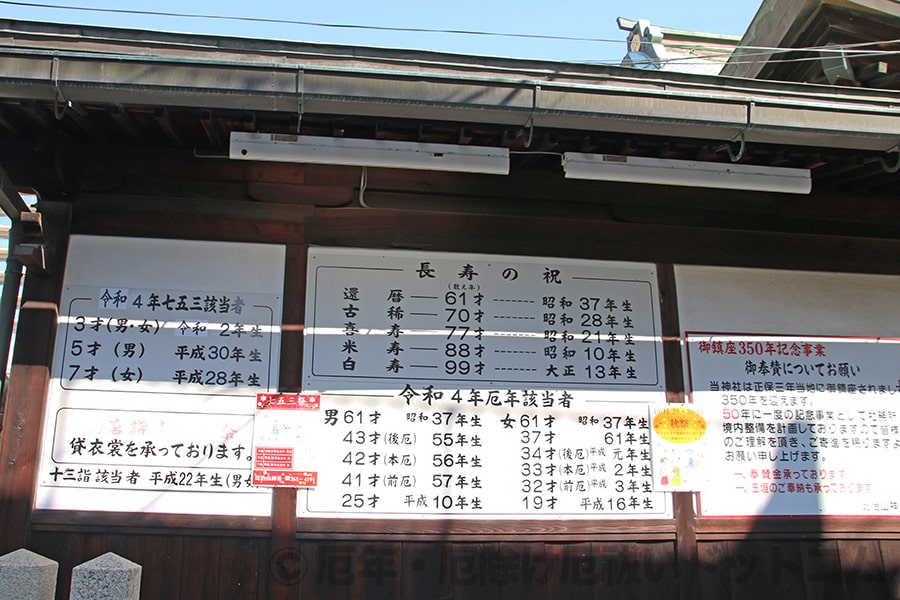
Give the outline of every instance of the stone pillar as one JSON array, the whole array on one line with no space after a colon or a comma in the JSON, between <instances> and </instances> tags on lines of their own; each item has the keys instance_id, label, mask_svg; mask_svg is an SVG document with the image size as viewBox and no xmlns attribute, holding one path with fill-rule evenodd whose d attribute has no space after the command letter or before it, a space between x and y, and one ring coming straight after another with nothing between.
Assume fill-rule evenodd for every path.
<instances>
[{"instance_id":1,"label":"stone pillar","mask_svg":"<svg viewBox=\"0 0 900 600\"><path fill-rule=\"evenodd\" d=\"M52 600L55 596L58 567L58 563L26 549L18 549L0 557L0 600Z\"/></svg>"},{"instance_id":2,"label":"stone pillar","mask_svg":"<svg viewBox=\"0 0 900 600\"><path fill-rule=\"evenodd\" d=\"M75 567L72 572L70 600L139 600L140 594L140 583L142 566L109 552Z\"/></svg>"}]
</instances>

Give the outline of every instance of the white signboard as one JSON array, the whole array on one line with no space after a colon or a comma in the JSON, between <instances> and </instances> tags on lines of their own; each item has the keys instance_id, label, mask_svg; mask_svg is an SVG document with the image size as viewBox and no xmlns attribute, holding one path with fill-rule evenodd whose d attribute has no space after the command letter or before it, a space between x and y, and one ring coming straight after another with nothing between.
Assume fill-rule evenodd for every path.
<instances>
[{"instance_id":1,"label":"white signboard","mask_svg":"<svg viewBox=\"0 0 900 600\"><path fill-rule=\"evenodd\" d=\"M664 389L656 276L653 266L540 258L314 248L309 254L304 380L304 388L325 391L386 391L437 389L557 389L592 400L655 401Z\"/></svg>"},{"instance_id":2,"label":"white signboard","mask_svg":"<svg viewBox=\"0 0 900 600\"><path fill-rule=\"evenodd\" d=\"M459 399L443 395L426 405L409 398L322 395L318 411L298 411L293 416L308 445L297 452L297 464L317 475L316 488L300 489L299 512L301 517L531 519L672 518L669 495L652 491L650 424L647 405L632 403L591 403L562 396L522 394L508 389L494 398L472 394Z\"/></svg>"},{"instance_id":3,"label":"white signboard","mask_svg":"<svg viewBox=\"0 0 900 600\"><path fill-rule=\"evenodd\" d=\"M270 514L269 491L251 487L252 423L257 393L277 389L284 262L283 246L86 236L73 236L70 242L52 373L36 507L52 509L105 510L220 514Z\"/></svg>"},{"instance_id":4,"label":"white signboard","mask_svg":"<svg viewBox=\"0 0 900 600\"><path fill-rule=\"evenodd\" d=\"M326 517L555 519L621 517L671 518L667 495L652 491L648 403L665 402L656 275L652 265L460 254L313 248L309 254L304 361L304 393L321 393L321 411L301 414L310 433L305 468L317 473L316 489L301 490L298 510L304 517Z\"/></svg>"},{"instance_id":5,"label":"white signboard","mask_svg":"<svg viewBox=\"0 0 900 600\"><path fill-rule=\"evenodd\" d=\"M715 417L710 433L711 444L718 448L715 488L701 495L699 505L701 516L757 515L834 515L857 516L900 515L896 481L885 472L885 466L900 463L900 339L837 338L688 333L687 344L693 403Z\"/></svg>"},{"instance_id":6,"label":"white signboard","mask_svg":"<svg viewBox=\"0 0 900 600\"><path fill-rule=\"evenodd\" d=\"M900 277L697 267L676 267L680 319L685 341L685 363L692 401L707 415L710 440L709 458L716 476L710 488L698 495L701 516L809 515L858 516L900 516L900 498L896 481L884 468L900 461L900 335L896 312L900 302Z\"/></svg>"}]
</instances>

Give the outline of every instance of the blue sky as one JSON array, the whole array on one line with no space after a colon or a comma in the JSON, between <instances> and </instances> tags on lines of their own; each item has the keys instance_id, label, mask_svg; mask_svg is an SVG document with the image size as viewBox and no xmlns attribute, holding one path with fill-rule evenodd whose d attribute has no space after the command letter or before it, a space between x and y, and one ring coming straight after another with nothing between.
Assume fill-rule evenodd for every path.
<instances>
[{"instance_id":1,"label":"blue sky","mask_svg":"<svg viewBox=\"0 0 900 600\"><path fill-rule=\"evenodd\" d=\"M617 63L624 55L626 33L617 29L616 18L647 19L659 26L736 35L744 33L761 0L641 0L613 2L609 0L520 0L514 3L506 0L396 1L376 2L356 0L315 1L258 0L250 2L198 0L189 2L168 0L141 1L101 0L26 0L0 4L0 15L5 18L137 28L188 33L203 33L258 38L442 51L466 54L566 61L596 61ZM213 19L142 15L49 8L51 4L56 6L285 20L329 24L437 30L458 30L608 40L604 42L582 42L441 33L407 33Z\"/></svg>"}]
</instances>

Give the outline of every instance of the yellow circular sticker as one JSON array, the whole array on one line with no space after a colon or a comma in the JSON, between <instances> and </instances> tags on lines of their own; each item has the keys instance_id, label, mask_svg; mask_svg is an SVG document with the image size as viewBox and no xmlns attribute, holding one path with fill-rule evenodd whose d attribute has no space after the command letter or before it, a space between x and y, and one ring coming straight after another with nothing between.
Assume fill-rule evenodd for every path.
<instances>
[{"instance_id":1,"label":"yellow circular sticker","mask_svg":"<svg viewBox=\"0 0 900 600\"><path fill-rule=\"evenodd\" d=\"M692 409L683 407L675 407L662 410L653 418L653 428L658 435L667 441L678 444L684 444L694 442L703 437L707 428L706 420L699 413Z\"/></svg>"}]
</instances>

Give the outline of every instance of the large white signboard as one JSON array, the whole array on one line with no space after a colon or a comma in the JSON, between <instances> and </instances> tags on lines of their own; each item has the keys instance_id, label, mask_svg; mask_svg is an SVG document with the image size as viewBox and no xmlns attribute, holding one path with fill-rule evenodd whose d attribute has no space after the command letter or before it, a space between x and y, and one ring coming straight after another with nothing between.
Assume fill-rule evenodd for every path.
<instances>
[{"instance_id":1,"label":"large white signboard","mask_svg":"<svg viewBox=\"0 0 900 600\"><path fill-rule=\"evenodd\" d=\"M300 490L299 515L309 517L535 519L585 519L611 517L671 518L672 514L668 495L652 491L651 434L647 405L635 403L593 403L545 395L535 397L505 393L493 402L487 397L441 398L424 405L404 397L322 396L318 410L295 413L307 447L299 453L298 466L315 475L316 488Z\"/></svg>"},{"instance_id":2,"label":"large white signboard","mask_svg":"<svg viewBox=\"0 0 900 600\"><path fill-rule=\"evenodd\" d=\"M792 514L867 515L900 514L900 500L895 479L885 475L885 466L900 462L900 339L801 337L688 333L687 342L693 402L716 416L711 443L718 447L719 477L711 491L700 498L701 515Z\"/></svg>"},{"instance_id":3,"label":"large white signboard","mask_svg":"<svg viewBox=\"0 0 900 600\"><path fill-rule=\"evenodd\" d=\"M652 491L649 404L665 402L656 275L652 265L533 258L395 251L313 248L309 252L303 392L321 394L320 411L300 414L311 443L298 467L316 473L316 488L300 490L299 513L308 517L461 518L537 519L627 517L660 518L672 516L666 495Z\"/></svg>"},{"instance_id":4,"label":"large white signboard","mask_svg":"<svg viewBox=\"0 0 900 600\"><path fill-rule=\"evenodd\" d=\"M252 423L257 393L277 390L284 263L283 246L86 236L73 236L70 242L45 426L36 508L219 514L270 514L269 491L251 487Z\"/></svg>"},{"instance_id":5,"label":"large white signboard","mask_svg":"<svg viewBox=\"0 0 900 600\"><path fill-rule=\"evenodd\" d=\"M698 498L701 516L789 515L900 516L900 488L884 467L900 461L900 332L896 317L900 299L900 278L856 275L678 267L679 312L685 339L687 375L693 403L704 410L709 421L710 453L717 477Z\"/></svg>"},{"instance_id":6,"label":"large white signboard","mask_svg":"<svg viewBox=\"0 0 900 600\"><path fill-rule=\"evenodd\" d=\"M480 388L559 389L593 399L628 401L656 400L655 392L664 390L655 270L649 265L516 257L313 248L309 255L304 387L317 390L376 390Z\"/></svg>"}]
</instances>

